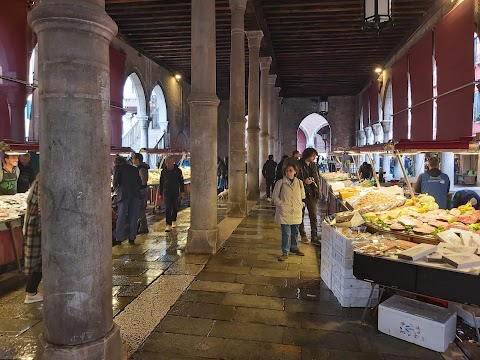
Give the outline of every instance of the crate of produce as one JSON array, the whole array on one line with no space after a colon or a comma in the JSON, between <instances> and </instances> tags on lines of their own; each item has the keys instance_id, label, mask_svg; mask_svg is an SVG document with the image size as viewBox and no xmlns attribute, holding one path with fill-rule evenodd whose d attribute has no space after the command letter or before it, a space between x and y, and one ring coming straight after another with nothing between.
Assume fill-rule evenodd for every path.
<instances>
[{"instance_id":1,"label":"crate of produce","mask_svg":"<svg viewBox=\"0 0 480 360\"><path fill-rule=\"evenodd\" d=\"M417 345L439 352L445 352L450 344L455 338L457 316L455 312L448 309L429 304L395 295L379 305L378 320L378 330L381 332Z\"/></svg>"}]
</instances>

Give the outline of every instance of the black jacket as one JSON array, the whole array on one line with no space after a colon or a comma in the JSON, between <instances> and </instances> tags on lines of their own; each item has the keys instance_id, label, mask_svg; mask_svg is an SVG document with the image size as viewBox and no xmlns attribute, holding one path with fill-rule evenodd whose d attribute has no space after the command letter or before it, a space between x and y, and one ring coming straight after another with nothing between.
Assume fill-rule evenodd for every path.
<instances>
[{"instance_id":1,"label":"black jacket","mask_svg":"<svg viewBox=\"0 0 480 360\"><path fill-rule=\"evenodd\" d=\"M132 198L141 198L140 191L142 184L138 169L134 166L127 163L127 164L118 165L114 167L113 182L113 186L117 195L117 202L124 200L128 200Z\"/></svg>"},{"instance_id":2,"label":"black jacket","mask_svg":"<svg viewBox=\"0 0 480 360\"><path fill-rule=\"evenodd\" d=\"M299 170L297 177L304 182L305 191L306 199L310 200L315 199L320 199L320 178L318 165L315 163L310 163L308 166L303 158L297 163ZM314 183L307 185L305 183L305 179L313 177Z\"/></svg>"},{"instance_id":3,"label":"black jacket","mask_svg":"<svg viewBox=\"0 0 480 360\"><path fill-rule=\"evenodd\" d=\"M277 165L276 172L276 182L284 177L284 168L283 170L285 160L281 160L279 164Z\"/></svg>"},{"instance_id":4,"label":"black jacket","mask_svg":"<svg viewBox=\"0 0 480 360\"><path fill-rule=\"evenodd\" d=\"M221 160L217 162L217 177L223 176L222 177L228 176L227 175L227 168L224 161L222 160Z\"/></svg>"},{"instance_id":5,"label":"black jacket","mask_svg":"<svg viewBox=\"0 0 480 360\"><path fill-rule=\"evenodd\" d=\"M148 171L150 168L150 166L144 162L141 162L137 167L142 183L141 189L145 189L147 188L148 178Z\"/></svg>"},{"instance_id":6,"label":"black jacket","mask_svg":"<svg viewBox=\"0 0 480 360\"><path fill-rule=\"evenodd\" d=\"M180 168L175 164L172 170L165 169L161 171L160 182L160 194L167 194L172 196L176 196L184 192L184 181L183 174Z\"/></svg>"},{"instance_id":7,"label":"black jacket","mask_svg":"<svg viewBox=\"0 0 480 360\"><path fill-rule=\"evenodd\" d=\"M18 167L20 171L20 175L19 175L17 183L17 192L20 193L24 193L28 191L31 185L34 181L36 177L36 172L32 166L33 165L29 164L26 166L19 162Z\"/></svg>"},{"instance_id":8,"label":"black jacket","mask_svg":"<svg viewBox=\"0 0 480 360\"><path fill-rule=\"evenodd\" d=\"M275 179L276 175L276 172L277 164L275 161L271 160L267 160L263 167L262 172L263 176L267 179Z\"/></svg>"},{"instance_id":9,"label":"black jacket","mask_svg":"<svg viewBox=\"0 0 480 360\"><path fill-rule=\"evenodd\" d=\"M373 178L373 169L371 165L367 163L366 165L362 164L359 169L359 172L361 179L369 179Z\"/></svg>"}]
</instances>

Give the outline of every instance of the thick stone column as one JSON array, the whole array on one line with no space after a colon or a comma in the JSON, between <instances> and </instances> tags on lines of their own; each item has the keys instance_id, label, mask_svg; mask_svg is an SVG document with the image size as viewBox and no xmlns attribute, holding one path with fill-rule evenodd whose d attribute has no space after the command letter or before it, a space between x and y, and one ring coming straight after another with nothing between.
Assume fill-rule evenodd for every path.
<instances>
[{"instance_id":1,"label":"thick stone column","mask_svg":"<svg viewBox=\"0 0 480 360\"><path fill-rule=\"evenodd\" d=\"M414 157L414 176L417 177L422 174L425 170L425 154L421 153L422 154L416 154Z\"/></svg>"},{"instance_id":2,"label":"thick stone column","mask_svg":"<svg viewBox=\"0 0 480 360\"><path fill-rule=\"evenodd\" d=\"M385 143L390 141L393 137L392 125L392 121L390 120L385 120L381 122L383 130L384 136L384 141Z\"/></svg>"},{"instance_id":3,"label":"thick stone column","mask_svg":"<svg viewBox=\"0 0 480 360\"><path fill-rule=\"evenodd\" d=\"M276 105L275 96L276 92L275 90L275 86L277 75L270 75L268 84L269 88L268 95L269 99L268 100L269 107L268 114L268 132L269 134L268 155L274 155L275 132L275 103Z\"/></svg>"},{"instance_id":4,"label":"thick stone column","mask_svg":"<svg viewBox=\"0 0 480 360\"><path fill-rule=\"evenodd\" d=\"M231 20L231 47L230 70L230 77L229 128L229 189L227 211L227 216L232 217L244 217L246 213L245 155L245 75L245 43L244 18L247 0L230 0Z\"/></svg>"},{"instance_id":5,"label":"thick stone column","mask_svg":"<svg viewBox=\"0 0 480 360\"><path fill-rule=\"evenodd\" d=\"M274 89L272 102L273 106L273 130L274 128L273 135L274 139L273 148L273 152L274 158L277 163L280 162L280 158L278 157L279 147L279 99L280 101L279 96L281 89L280 87L275 87Z\"/></svg>"},{"instance_id":6,"label":"thick stone column","mask_svg":"<svg viewBox=\"0 0 480 360\"><path fill-rule=\"evenodd\" d=\"M366 143L366 134L365 130L362 129L358 131L358 146L364 146Z\"/></svg>"},{"instance_id":7,"label":"thick stone column","mask_svg":"<svg viewBox=\"0 0 480 360\"><path fill-rule=\"evenodd\" d=\"M60 360L91 359L121 359L121 345L120 330L113 322L112 306L111 215L110 172L110 144L111 138L109 76L109 44L117 31L117 26L105 11L104 0L43 0L29 13L28 21L38 38L39 86L40 134L41 168L42 246L44 295L44 333L39 336L36 359Z\"/></svg>"},{"instance_id":8,"label":"thick stone column","mask_svg":"<svg viewBox=\"0 0 480 360\"><path fill-rule=\"evenodd\" d=\"M263 188L265 188L265 180L262 175L261 171L264 164L268 158L269 152L269 132L268 125L269 103L269 89L268 85L269 77L269 72L272 59L271 57L261 57L260 60L261 77L260 90L260 156L260 162L259 177Z\"/></svg>"},{"instance_id":9,"label":"thick stone column","mask_svg":"<svg viewBox=\"0 0 480 360\"><path fill-rule=\"evenodd\" d=\"M140 136L140 140L141 148L148 148L149 146L148 136L149 124L149 117L147 116L137 116L137 118L140 123L141 132ZM149 161L149 156L148 154L144 154L144 160L147 164Z\"/></svg>"},{"instance_id":10,"label":"thick stone column","mask_svg":"<svg viewBox=\"0 0 480 360\"><path fill-rule=\"evenodd\" d=\"M260 162L259 151L260 153L259 138L260 129L259 124L259 68L259 54L263 32L261 31L247 31L249 51L249 67L248 122L247 168L247 200L252 201L258 201L260 198L259 175Z\"/></svg>"},{"instance_id":11,"label":"thick stone column","mask_svg":"<svg viewBox=\"0 0 480 360\"><path fill-rule=\"evenodd\" d=\"M216 39L215 0L192 0L192 34L191 51L192 55L191 66L192 71L191 80L191 94L188 101L190 105L190 132L195 135L190 138L191 156L191 173L192 178L191 187L191 225L189 231L186 249L186 253L215 253L217 249L218 228L217 223L217 141L212 141L217 139L217 109L220 102L216 95Z\"/></svg>"}]
</instances>

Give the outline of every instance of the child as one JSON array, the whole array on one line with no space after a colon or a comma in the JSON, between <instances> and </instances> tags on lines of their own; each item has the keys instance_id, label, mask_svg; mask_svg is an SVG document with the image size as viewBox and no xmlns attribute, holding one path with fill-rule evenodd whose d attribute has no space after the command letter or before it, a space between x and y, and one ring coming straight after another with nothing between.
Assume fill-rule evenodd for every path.
<instances>
[{"instance_id":1,"label":"child","mask_svg":"<svg viewBox=\"0 0 480 360\"><path fill-rule=\"evenodd\" d=\"M289 251L299 256L304 256L304 253L299 250L297 240L299 229L302 219L303 199L305 199L305 190L302 181L295 177L298 171L296 164L288 164L284 170L284 177L276 183L272 197L273 201L276 206L275 221L281 225L282 233L282 255L277 259L284 262L288 257ZM291 240L291 244L289 247L289 236Z\"/></svg>"}]
</instances>

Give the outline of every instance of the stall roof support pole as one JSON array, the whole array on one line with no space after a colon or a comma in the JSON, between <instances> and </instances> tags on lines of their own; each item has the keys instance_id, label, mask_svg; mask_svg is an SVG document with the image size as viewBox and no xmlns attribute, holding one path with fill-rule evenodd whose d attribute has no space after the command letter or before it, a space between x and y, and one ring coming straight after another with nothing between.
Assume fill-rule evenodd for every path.
<instances>
[{"instance_id":1,"label":"stall roof support pole","mask_svg":"<svg viewBox=\"0 0 480 360\"><path fill-rule=\"evenodd\" d=\"M403 160L403 156L398 154L399 153L395 153L395 154L400 165L403 173L404 174L404 178L407 184L411 197L412 198L416 197L415 196L414 192L412 187L407 173L405 168Z\"/></svg>"},{"instance_id":2,"label":"stall roof support pole","mask_svg":"<svg viewBox=\"0 0 480 360\"><path fill-rule=\"evenodd\" d=\"M378 188L380 188L380 184L376 171L374 169L374 162L372 157L370 153L367 154L369 161L373 169L373 173L374 177L377 187Z\"/></svg>"}]
</instances>

